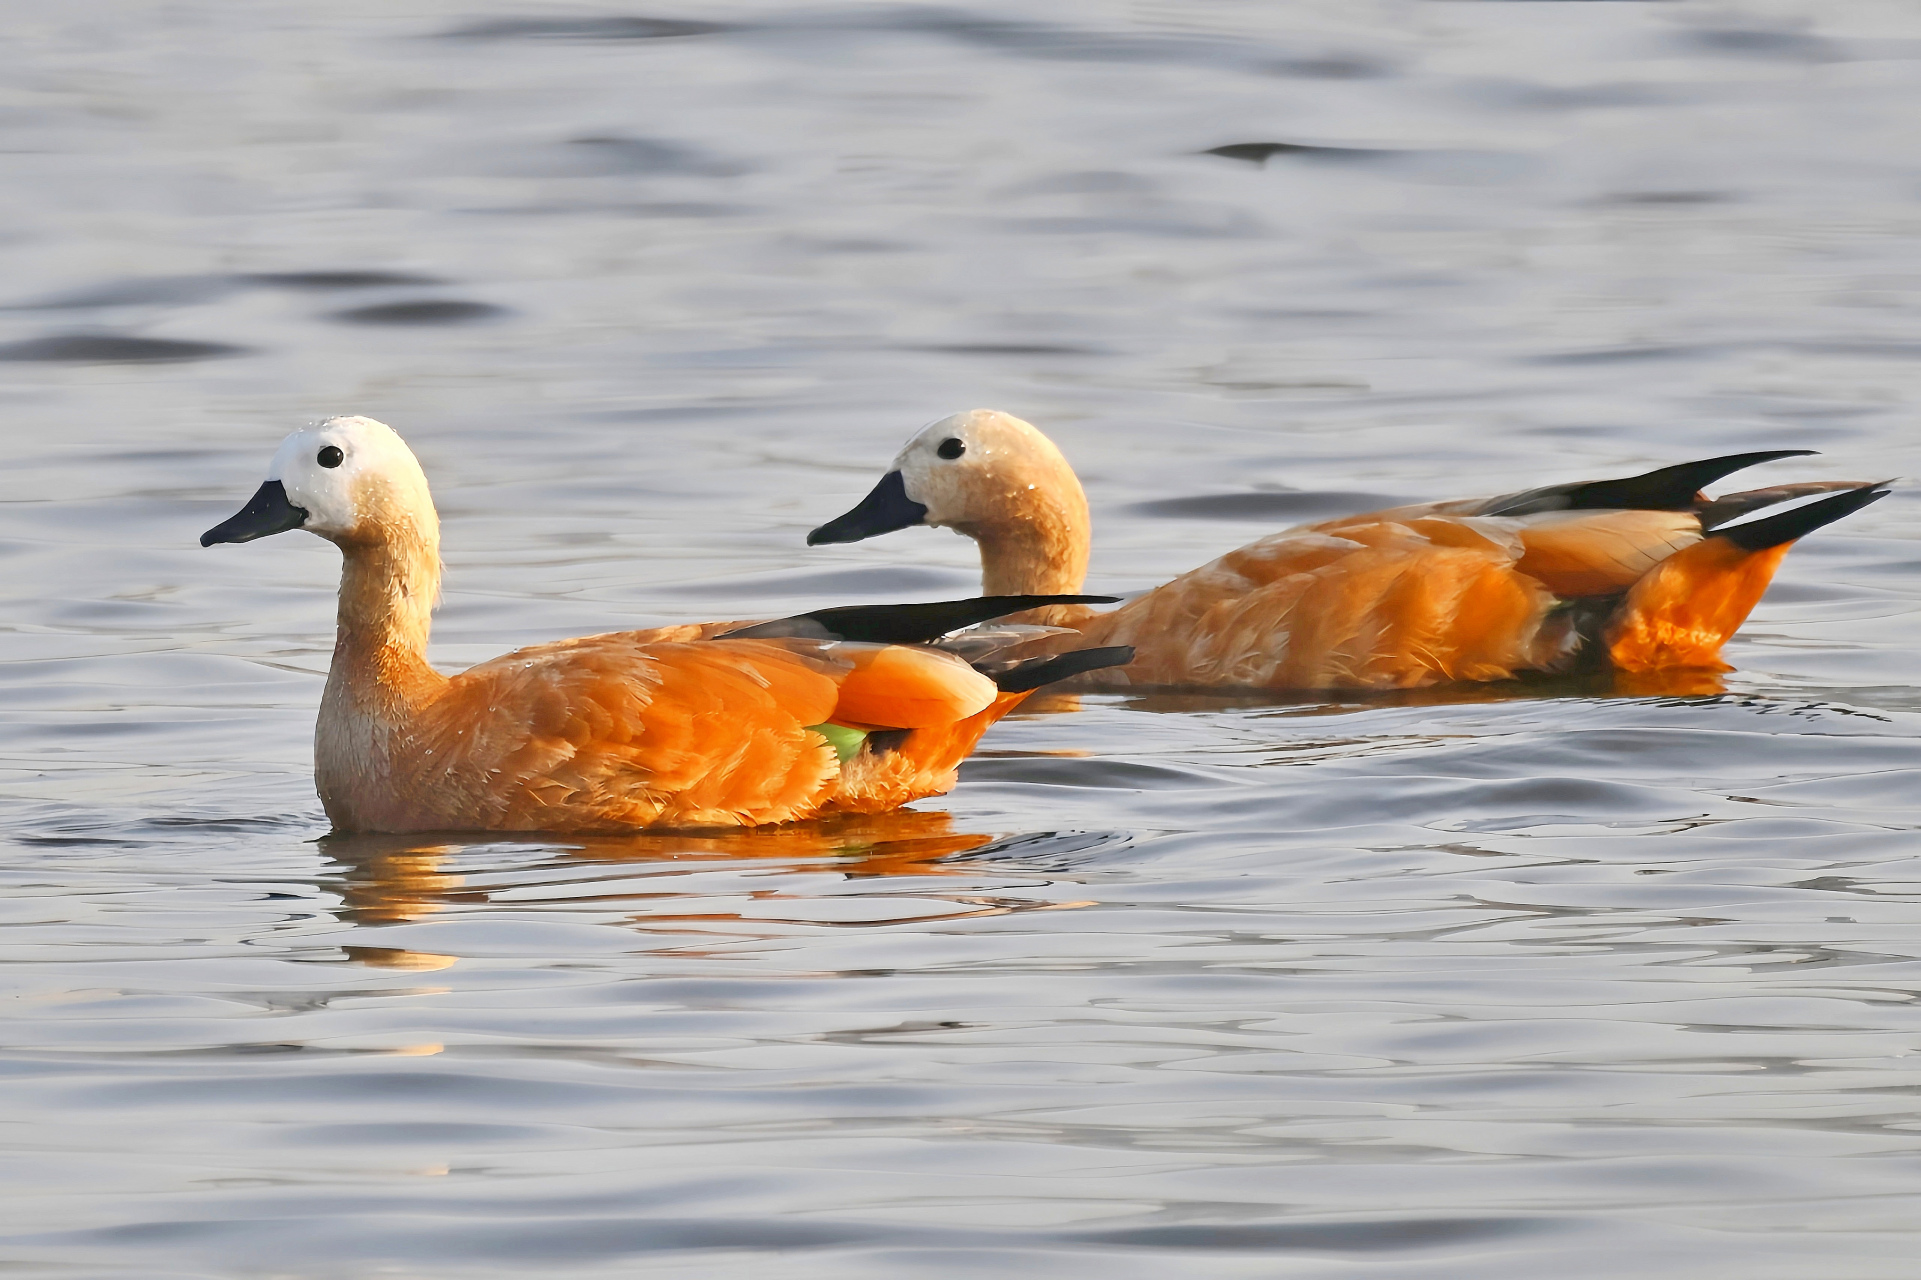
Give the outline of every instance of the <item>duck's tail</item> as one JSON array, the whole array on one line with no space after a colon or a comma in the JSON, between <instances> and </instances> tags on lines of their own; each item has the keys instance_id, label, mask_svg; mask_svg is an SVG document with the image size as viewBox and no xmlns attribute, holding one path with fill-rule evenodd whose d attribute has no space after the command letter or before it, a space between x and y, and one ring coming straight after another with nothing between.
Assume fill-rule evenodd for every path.
<instances>
[{"instance_id":1,"label":"duck's tail","mask_svg":"<svg viewBox=\"0 0 1921 1280\"><path fill-rule=\"evenodd\" d=\"M1642 672L1676 668L1728 670L1718 654L1729 637L1741 626L1767 587L1793 541L1888 495L1879 483L1849 485L1825 498L1773 515L1737 523L1728 523L1763 506L1839 487L1828 482L1731 495L1715 502L1702 514L1707 536L1651 568L1619 600L1600 633L1609 662L1619 671Z\"/></svg>"}]
</instances>

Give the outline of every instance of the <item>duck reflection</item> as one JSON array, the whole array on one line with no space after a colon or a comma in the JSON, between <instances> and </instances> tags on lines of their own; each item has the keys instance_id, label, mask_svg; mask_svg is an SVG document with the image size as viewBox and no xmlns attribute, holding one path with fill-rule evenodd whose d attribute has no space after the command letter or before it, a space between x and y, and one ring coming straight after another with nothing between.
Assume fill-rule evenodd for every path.
<instances>
[{"instance_id":1,"label":"duck reflection","mask_svg":"<svg viewBox=\"0 0 1921 1280\"><path fill-rule=\"evenodd\" d=\"M1638 673L1608 671L1523 678L1483 684L1452 683L1413 689L1376 691L1328 690L1238 692L1171 689L1144 690L1124 702L1129 709L1157 713L1177 713L1243 708L1277 708L1301 715L1338 715L1376 707L1416 707L1566 699L1665 699L1715 697L1729 692L1721 671L1679 668Z\"/></svg>"},{"instance_id":2,"label":"duck reflection","mask_svg":"<svg viewBox=\"0 0 1921 1280\"><path fill-rule=\"evenodd\" d=\"M798 870L814 862L846 879L962 874L966 867L943 860L994 843L994 834L956 831L949 813L902 810L886 814L849 816L823 822L757 829L529 839L514 841L483 835L329 835L319 845L340 868L335 885L345 901L339 918L358 925L373 927L421 922L454 906L489 903L490 893L450 867L459 854L486 846L550 851L561 859L609 863L792 862ZM434 969L454 963L453 957L396 948L348 946L349 958L383 968ZM709 912L672 918L720 919ZM658 926L662 917L650 914L643 922Z\"/></svg>"}]
</instances>

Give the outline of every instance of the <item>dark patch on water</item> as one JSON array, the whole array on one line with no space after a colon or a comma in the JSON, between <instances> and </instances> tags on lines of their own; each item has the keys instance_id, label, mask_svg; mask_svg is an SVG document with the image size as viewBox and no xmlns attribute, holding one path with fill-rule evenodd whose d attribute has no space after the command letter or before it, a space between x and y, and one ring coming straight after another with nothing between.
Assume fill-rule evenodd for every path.
<instances>
[{"instance_id":1,"label":"dark patch on water","mask_svg":"<svg viewBox=\"0 0 1921 1280\"><path fill-rule=\"evenodd\" d=\"M1317 164L1376 166L1402 179L1442 185L1506 184L1524 176L1536 162L1523 153L1512 151L1449 149L1414 149L1307 144L1287 142L1236 143L1208 149L1198 154L1219 156L1264 167L1275 157Z\"/></svg>"},{"instance_id":2,"label":"dark patch on water","mask_svg":"<svg viewBox=\"0 0 1921 1280\"><path fill-rule=\"evenodd\" d=\"M36 310L72 310L132 306L179 306L215 301L230 294L240 287L235 277L220 275L181 275L125 279L83 288L34 302L19 304L9 309Z\"/></svg>"},{"instance_id":3,"label":"dark patch on water","mask_svg":"<svg viewBox=\"0 0 1921 1280\"><path fill-rule=\"evenodd\" d=\"M1345 161L1371 161L1396 158L1410 153L1399 149L1334 146L1285 142L1254 142L1229 144L1206 149L1202 154L1261 164L1276 156Z\"/></svg>"},{"instance_id":4,"label":"dark patch on water","mask_svg":"<svg viewBox=\"0 0 1921 1280\"><path fill-rule=\"evenodd\" d=\"M1391 73L1392 67L1384 62L1355 57L1327 56L1326 57L1284 58L1267 63L1264 69L1273 74L1304 79L1353 80L1382 77Z\"/></svg>"},{"instance_id":5,"label":"dark patch on water","mask_svg":"<svg viewBox=\"0 0 1921 1280\"><path fill-rule=\"evenodd\" d=\"M1810 62L1828 62L1845 60L1846 56L1839 46L1826 39L1800 32L1751 28L1716 28L1705 27L1676 33L1676 42L1692 49L1713 54L1789 59Z\"/></svg>"},{"instance_id":6,"label":"dark patch on water","mask_svg":"<svg viewBox=\"0 0 1921 1280\"><path fill-rule=\"evenodd\" d=\"M642 41L685 38L716 34L732 29L731 25L709 21L626 15L610 15L544 16L494 18L444 32L443 39L471 40Z\"/></svg>"},{"instance_id":7,"label":"dark patch on water","mask_svg":"<svg viewBox=\"0 0 1921 1280\"><path fill-rule=\"evenodd\" d=\"M15 1237L20 1246L122 1246L219 1249L224 1259L254 1259L270 1248L281 1258L288 1248L342 1257L516 1260L548 1266L599 1259L706 1251L727 1255L882 1249L911 1250L923 1266L943 1254L973 1258L1006 1251L1011 1258L1140 1248L1202 1257L1223 1252L1293 1254L1386 1254L1478 1245L1567 1230L1571 1220L1521 1216L1381 1219L1336 1222L1188 1223L1105 1230L992 1228L851 1220L804 1220L788 1217L608 1216L586 1213L495 1222L477 1203L450 1219L454 1204L418 1221L387 1203L360 1205L329 1203L326 1215L266 1221L157 1221ZM357 1223L349 1246L320 1224L349 1215ZM476 1126L476 1138L521 1137L521 1126Z\"/></svg>"},{"instance_id":8,"label":"dark patch on water","mask_svg":"<svg viewBox=\"0 0 1921 1280\"><path fill-rule=\"evenodd\" d=\"M242 346L210 342L146 338L124 335L94 333L59 335L0 344L0 361L13 362L78 363L174 363L198 361L246 354L250 349Z\"/></svg>"},{"instance_id":9,"label":"dark patch on water","mask_svg":"<svg viewBox=\"0 0 1921 1280\"><path fill-rule=\"evenodd\" d=\"M447 283L440 278L418 273L376 270L315 270L291 272L251 273L237 278L267 286L303 291L337 291L391 287L416 287L437 285Z\"/></svg>"},{"instance_id":10,"label":"dark patch on water","mask_svg":"<svg viewBox=\"0 0 1921 1280\"><path fill-rule=\"evenodd\" d=\"M650 138L612 135L595 135L571 138L568 145L584 149L600 167L609 172L640 174L681 174L715 177L737 176L748 171L745 166L713 157L684 145Z\"/></svg>"},{"instance_id":11,"label":"dark patch on water","mask_svg":"<svg viewBox=\"0 0 1921 1280\"><path fill-rule=\"evenodd\" d=\"M309 292L438 285L446 281L425 274L377 270L325 270L141 277L109 282L6 308L16 310L78 310L136 306L179 307L217 302L237 292L255 288L275 288Z\"/></svg>"},{"instance_id":12,"label":"dark patch on water","mask_svg":"<svg viewBox=\"0 0 1921 1280\"><path fill-rule=\"evenodd\" d=\"M415 300L371 305L334 312L329 318L343 323L370 326L417 327L461 325L508 315L506 308L484 303L462 300Z\"/></svg>"},{"instance_id":13,"label":"dark patch on water","mask_svg":"<svg viewBox=\"0 0 1921 1280\"><path fill-rule=\"evenodd\" d=\"M1552 366L1573 366L1681 360L1711 355L1717 348L1686 344L1650 344L1581 351L1556 352L1523 357L1525 363Z\"/></svg>"},{"instance_id":14,"label":"dark patch on water","mask_svg":"<svg viewBox=\"0 0 1921 1280\"><path fill-rule=\"evenodd\" d=\"M1735 198L1725 193L1705 190L1674 190L1666 191L1654 190L1639 192L1631 192L1605 197L1599 203L1606 205L1654 206L1698 206L1725 203Z\"/></svg>"},{"instance_id":15,"label":"dark patch on water","mask_svg":"<svg viewBox=\"0 0 1921 1280\"><path fill-rule=\"evenodd\" d=\"M1083 1233L1083 1242L1129 1247L1207 1251L1267 1251L1357 1253L1378 1253L1504 1239L1558 1228L1561 1224L1546 1219L1521 1217L1464 1217L1456 1218L1416 1218L1310 1223L1196 1223Z\"/></svg>"}]
</instances>

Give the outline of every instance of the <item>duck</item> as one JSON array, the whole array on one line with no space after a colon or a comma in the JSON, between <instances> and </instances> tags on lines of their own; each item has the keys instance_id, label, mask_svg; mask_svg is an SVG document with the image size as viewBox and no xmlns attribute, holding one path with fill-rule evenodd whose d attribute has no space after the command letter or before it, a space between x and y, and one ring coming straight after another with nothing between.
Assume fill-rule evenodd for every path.
<instances>
[{"instance_id":1,"label":"duck","mask_svg":"<svg viewBox=\"0 0 1921 1280\"><path fill-rule=\"evenodd\" d=\"M1401 506L1296 526L1252 542L1103 613L1085 605L1053 605L1019 619L1052 627L1071 644L1132 645L1134 661L1082 675L1074 688L1394 690L1572 672L1727 672L1720 650L1759 600L1794 540L1887 496L1886 482L1826 481L1790 483L1708 499L1701 488L1747 467L1814 451L1778 448L1686 462L1628 478L1553 484L1516 493ZM950 528L978 543L986 594L1079 592L1087 574L1091 526L1086 494L1061 450L1034 425L1001 411L980 408L941 419L916 434L859 504L808 534L808 545L847 543L918 525Z\"/></svg>"},{"instance_id":2,"label":"duck","mask_svg":"<svg viewBox=\"0 0 1921 1280\"><path fill-rule=\"evenodd\" d=\"M995 656L1026 633L1017 626L1001 641L978 625L1013 611L1065 603L1050 596L842 607L749 625L722 624L587 636L523 648L449 676L429 663L426 649L442 576L439 520L421 466L396 430L371 418L347 415L289 434L274 455L265 481L240 511L201 536L201 546L242 543L301 528L334 543L342 553L336 640L315 729L315 788L336 834L460 831L620 833L646 830L757 826L887 810L952 788L958 765L988 728L1035 689L1090 666L1131 657L1120 650L1011 659Z\"/></svg>"}]
</instances>

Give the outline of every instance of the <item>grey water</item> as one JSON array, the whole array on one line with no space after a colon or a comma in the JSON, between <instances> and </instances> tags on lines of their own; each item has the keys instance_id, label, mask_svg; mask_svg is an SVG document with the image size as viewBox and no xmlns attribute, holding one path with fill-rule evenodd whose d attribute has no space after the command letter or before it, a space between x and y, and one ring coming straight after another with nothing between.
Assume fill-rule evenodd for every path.
<instances>
[{"instance_id":1,"label":"grey water","mask_svg":"<svg viewBox=\"0 0 1921 1280\"><path fill-rule=\"evenodd\" d=\"M1819 448L1756 478L1921 476L1920 9L1868 0L1489 3L1383 0L697 4L477 1L10 4L0 102L0 950L0 1263L27 1277L964 1276L1895 1278L1921 1256L1921 504L1912 488L1802 543L1735 644L1729 677L1646 692L1512 686L1391 698L1057 697L996 728L952 795L885 819L723 836L419 840L330 837L311 787L310 728L331 641L334 551L302 535L203 552L195 537L245 501L285 431L337 412L392 422L423 458L442 511L448 575L433 656L451 668L539 639L665 622L970 592L971 545L931 530L809 551L804 532L853 503L919 425L964 407L1002 407L1049 430L1084 475L1097 521L1092 587L1136 591L1283 524L1396 499L1477 495L1753 448Z\"/></svg>"}]
</instances>

